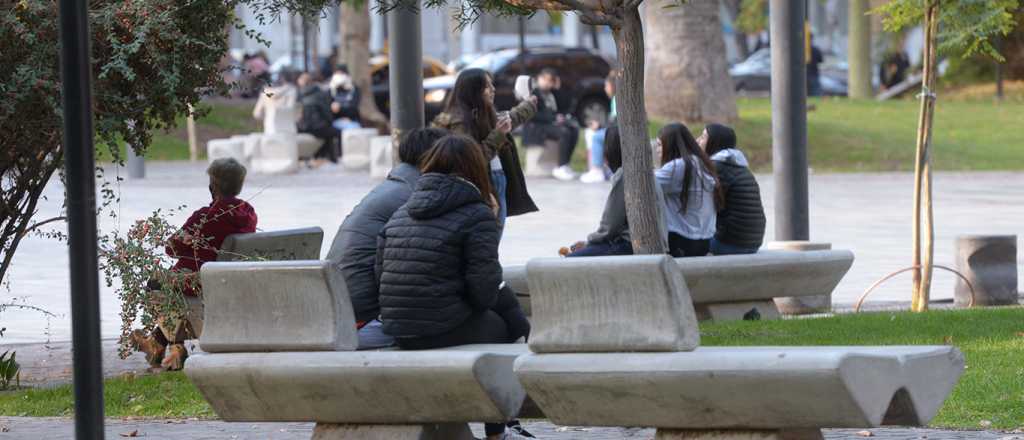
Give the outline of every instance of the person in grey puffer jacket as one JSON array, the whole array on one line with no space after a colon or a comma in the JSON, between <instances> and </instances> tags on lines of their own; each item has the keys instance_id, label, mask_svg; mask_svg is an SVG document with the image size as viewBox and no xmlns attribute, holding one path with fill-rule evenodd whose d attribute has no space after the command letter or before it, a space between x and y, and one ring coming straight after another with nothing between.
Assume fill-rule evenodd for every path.
<instances>
[{"instance_id":1,"label":"person in grey puffer jacket","mask_svg":"<svg viewBox=\"0 0 1024 440\"><path fill-rule=\"evenodd\" d=\"M422 155L432 147L435 142L448 134L445 130L434 128L412 130L399 146L399 162L389 174L386 180L368 193L343 221L335 237L327 257L342 274L349 292L357 323L359 327L360 348L377 348L393 345L393 339L383 334L378 318L380 313L377 284L374 271L377 251L377 237L384 226L392 216L410 197L420 176L418 164Z\"/></svg>"},{"instance_id":2,"label":"person in grey puffer jacket","mask_svg":"<svg viewBox=\"0 0 1024 440\"><path fill-rule=\"evenodd\" d=\"M711 252L716 255L745 254L755 253L763 243L766 221L759 186L742 151L736 148L736 134L731 128L717 124L708 124L698 140L712 160L724 191L725 201L723 208L718 212L716 232L711 242Z\"/></svg>"},{"instance_id":3,"label":"person in grey puffer jacket","mask_svg":"<svg viewBox=\"0 0 1024 440\"><path fill-rule=\"evenodd\" d=\"M580 257L622 255L629 255L633 254L629 227L626 211L620 135L617 125L611 125L606 132L604 142L604 152L605 162L614 173L611 181L612 187L608 195L598 230L588 236L586 242L580 242L573 245L567 257ZM668 235L664 217L662 214L659 218L659 229L666 248L668 247L667 239ZM655 191L658 202L656 206L660 209L664 202L664 195L659 185L655 185Z\"/></svg>"}]
</instances>

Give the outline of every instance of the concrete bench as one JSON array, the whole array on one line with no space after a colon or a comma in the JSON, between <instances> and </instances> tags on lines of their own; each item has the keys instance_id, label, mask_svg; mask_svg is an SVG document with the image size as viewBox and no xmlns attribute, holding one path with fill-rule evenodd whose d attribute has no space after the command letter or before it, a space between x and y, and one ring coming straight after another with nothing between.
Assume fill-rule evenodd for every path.
<instances>
[{"instance_id":1,"label":"concrete bench","mask_svg":"<svg viewBox=\"0 0 1024 440\"><path fill-rule=\"evenodd\" d=\"M369 168L371 160L371 138L378 136L378 130L373 128L355 128L342 131L342 150L341 163L346 169L355 170L365 170Z\"/></svg>"},{"instance_id":2,"label":"concrete bench","mask_svg":"<svg viewBox=\"0 0 1024 440\"><path fill-rule=\"evenodd\" d=\"M504 422L515 417L523 405L525 393L512 370L515 359L527 350L524 344L466 346L424 351L353 351L357 345L354 317L345 284L332 265L325 261L208 263L201 269L207 304L207 328L199 343L205 352L190 356L184 371L221 419L228 421L299 421L318 422L313 439L472 440L467 422Z\"/></svg>"},{"instance_id":3,"label":"concrete bench","mask_svg":"<svg viewBox=\"0 0 1024 440\"><path fill-rule=\"evenodd\" d=\"M370 174L372 178L386 178L393 165L393 144L391 136L374 136L370 142Z\"/></svg>"},{"instance_id":4,"label":"concrete bench","mask_svg":"<svg viewBox=\"0 0 1024 440\"><path fill-rule=\"evenodd\" d=\"M559 147L557 141L547 140L544 145L528 145L524 146L525 154L524 174L528 177L547 178L551 178L553 170L559 166L558 161Z\"/></svg>"},{"instance_id":5,"label":"concrete bench","mask_svg":"<svg viewBox=\"0 0 1024 440\"><path fill-rule=\"evenodd\" d=\"M248 258L278 260L317 259L319 255L323 237L323 230L318 227L230 235L226 237L218 253L218 261L235 261ZM170 321L161 324L161 330L170 342L180 342L203 335L205 325L206 302L203 297L185 296L186 310L182 320Z\"/></svg>"},{"instance_id":6,"label":"concrete bench","mask_svg":"<svg viewBox=\"0 0 1024 440\"><path fill-rule=\"evenodd\" d=\"M529 347L533 353L518 358L515 369L524 387L547 417L556 424L578 426L638 426L658 428L657 439L726 438L822 438L820 428L865 428L883 425L925 425L938 411L964 369L963 357L956 348L943 346L885 347L698 347L699 335L685 276L668 256L632 256L586 259L537 259L526 265L533 302L533 332Z\"/></svg>"},{"instance_id":7,"label":"concrete bench","mask_svg":"<svg viewBox=\"0 0 1024 440\"><path fill-rule=\"evenodd\" d=\"M846 250L800 251L766 251L748 255L717 256L682 258L676 260L680 272L685 280L699 320L737 320L757 309L760 319L772 319L780 316L772 298L830 294L835 288L849 269L854 259L852 252ZM525 266L507 266L504 271L504 279L520 296L520 300L528 314L532 313L532 285L527 283Z\"/></svg>"}]
</instances>

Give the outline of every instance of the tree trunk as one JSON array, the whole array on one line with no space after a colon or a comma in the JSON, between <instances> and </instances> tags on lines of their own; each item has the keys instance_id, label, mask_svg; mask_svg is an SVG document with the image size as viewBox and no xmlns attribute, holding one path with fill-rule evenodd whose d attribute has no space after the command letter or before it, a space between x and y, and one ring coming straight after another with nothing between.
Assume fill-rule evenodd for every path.
<instances>
[{"instance_id":1,"label":"tree trunk","mask_svg":"<svg viewBox=\"0 0 1024 440\"><path fill-rule=\"evenodd\" d=\"M370 20L369 1L355 2L346 1L341 3L340 21L341 37L339 48L343 60L344 59L354 83L361 93L359 112L363 121L363 125L372 126L384 131L389 131L389 119L377 108L373 93L370 75L369 54Z\"/></svg>"},{"instance_id":2,"label":"tree trunk","mask_svg":"<svg viewBox=\"0 0 1024 440\"><path fill-rule=\"evenodd\" d=\"M711 122L727 123L737 120L734 85L729 75L727 61L723 55L726 51L719 18L719 3L715 0L693 0L680 7L663 8L656 4L648 5L646 14L648 29L650 65L646 78L648 86L646 97L649 109L653 117L664 121Z\"/></svg>"},{"instance_id":3,"label":"tree trunk","mask_svg":"<svg viewBox=\"0 0 1024 440\"><path fill-rule=\"evenodd\" d=\"M666 252L659 220L662 210L655 194L655 182L652 170L652 151L648 134L648 124L644 100L644 44L642 23L636 7L624 11L622 27L613 30L618 56L622 69L616 95L622 144L623 165L625 177L625 198L634 254L662 254Z\"/></svg>"},{"instance_id":4,"label":"tree trunk","mask_svg":"<svg viewBox=\"0 0 1024 440\"><path fill-rule=\"evenodd\" d=\"M931 162L930 151L935 104L934 88L936 72L936 45L938 21L938 1L930 1L926 7L924 22L925 36L923 52L923 72L920 116L917 137L917 149L915 169L915 187L913 221L913 238L914 244L913 262L914 268L913 279L912 311L922 312L928 309L933 268L934 244L934 228L933 224Z\"/></svg>"},{"instance_id":5,"label":"tree trunk","mask_svg":"<svg viewBox=\"0 0 1024 440\"><path fill-rule=\"evenodd\" d=\"M867 15L869 10L869 0L849 0L848 19L849 23L848 48L848 62L849 66L848 73L848 94L850 98L864 99L873 97L871 54L871 18Z\"/></svg>"}]
</instances>

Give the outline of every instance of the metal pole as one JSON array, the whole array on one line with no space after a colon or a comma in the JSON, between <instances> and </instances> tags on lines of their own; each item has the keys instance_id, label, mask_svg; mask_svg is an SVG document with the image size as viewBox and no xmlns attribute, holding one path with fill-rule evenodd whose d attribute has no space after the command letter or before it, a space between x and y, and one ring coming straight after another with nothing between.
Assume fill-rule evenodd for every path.
<instances>
[{"instance_id":1,"label":"metal pole","mask_svg":"<svg viewBox=\"0 0 1024 440\"><path fill-rule=\"evenodd\" d=\"M389 53L390 119L396 141L405 135L410 130L424 126L423 82L422 69L422 43L421 18L418 12L418 0L407 0L387 14L389 34Z\"/></svg>"},{"instance_id":2,"label":"metal pole","mask_svg":"<svg viewBox=\"0 0 1024 440\"><path fill-rule=\"evenodd\" d=\"M520 53L526 52L526 25L525 18L520 16L518 19L518 27L519 47Z\"/></svg>"},{"instance_id":3,"label":"metal pole","mask_svg":"<svg viewBox=\"0 0 1024 440\"><path fill-rule=\"evenodd\" d=\"M100 336L99 290L95 188L95 167L91 105L91 77L87 2L76 0L60 0L59 7L64 126L63 146L65 163L71 303L73 364L73 386L75 398L75 437L80 440L102 440L104 436L102 365L102 348Z\"/></svg>"},{"instance_id":4,"label":"metal pole","mask_svg":"<svg viewBox=\"0 0 1024 440\"><path fill-rule=\"evenodd\" d=\"M137 154L131 145L126 146L127 157L126 166L127 166L129 178L134 179L145 179L145 166L144 157Z\"/></svg>"},{"instance_id":5,"label":"metal pole","mask_svg":"<svg viewBox=\"0 0 1024 440\"><path fill-rule=\"evenodd\" d=\"M592 43L593 48L595 52L600 52L600 48L598 30L597 26L590 26L590 32Z\"/></svg>"},{"instance_id":6,"label":"metal pole","mask_svg":"<svg viewBox=\"0 0 1024 440\"><path fill-rule=\"evenodd\" d=\"M302 42L303 62L303 72L310 72L309 59L309 37L308 26L307 21L305 16L301 16L301 21Z\"/></svg>"},{"instance_id":7,"label":"metal pole","mask_svg":"<svg viewBox=\"0 0 1024 440\"><path fill-rule=\"evenodd\" d=\"M806 69L804 57L804 3L787 0L771 0L770 7L772 131L773 137L773 171L775 183L775 240L809 240L808 179L806 99Z\"/></svg>"},{"instance_id":8,"label":"metal pole","mask_svg":"<svg viewBox=\"0 0 1024 440\"><path fill-rule=\"evenodd\" d=\"M1003 63L997 60L995 65L996 99L1000 101L1004 99L1004 84ZM1002 53L1003 47L1003 37L997 37L996 47L998 52Z\"/></svg>"}]
</instances>

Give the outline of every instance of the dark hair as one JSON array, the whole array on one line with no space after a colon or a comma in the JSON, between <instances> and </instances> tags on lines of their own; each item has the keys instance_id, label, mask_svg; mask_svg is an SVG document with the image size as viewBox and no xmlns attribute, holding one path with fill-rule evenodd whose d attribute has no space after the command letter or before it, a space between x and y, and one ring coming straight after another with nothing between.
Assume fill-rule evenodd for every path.
<instances>
[{"instance_id":1,"label":"dark hair","mask_svg":"<svg viewBox=\"0 0 1024 440\"><path fill-rule=\"evenodd\" d=\"M409 164L418 165L423 155L440 139L448 134L446 130L435 128L418 128L409 132L399 145L398 152L400 161Z\"/></svg>"},{"instance_id":2,"label":"dark hair","mask_svg":"<svg viewBox=\"0 0 1024 440\"><path fill-rule=\"evenodd\" d=\"M491 79L490 74L485 70L474 68L464 70L459 74L445 107L445 112L450 115L460 117L468 132L477 143L483 140L495 129L497 121L496 113L492 103L486 101L483 97L483 93Z\"/></svg>"},{"instance_id":3,"label":"dark hair","mask_svg":"<svg viewBox=\"0 0 1024 440\"><path fill-rule=\"evenodd\" d=\"M705 147L706 154L710 157L722 150L727 149L736 148L736 134L732 128L719 124L707 124L704 129L707 134L707 141Z\"/></svg>"},{"instance_id":4,"label":"dark hair","mask_svg":"<svg viewBox=\"0 0 1024 440\"><path fill-rule=\"evenodd\" d=\"M619 129L617 125L611 125L606 130L603 148L604 148L603 155L606 163L613 172L617 172L622 165L621 140Z\"/></svg>"},{"instance_id":5,"label":"dark hair","mask_svg":"<svg viewBox=\"0 0 1024 440\"><path fill-rule=\"evenodd\" d=\"M538 76L547 76L558 77L559 75L558 71L555 69L550 67L546 67L542 69L539 71Z\"/></svg>"},{"instance_id":6,"label":"dark hair","mask_svg":"<svg viewBox=\"0 0 1024 440\"><path fill-rule=\"evenodd\" d=\"M458 176L472 183L480 191L483 201L491 208L495 208L488 163L483 154L481 149L473 139L460 135L447 135L438 140L431 149L426 152L421 159L420 170L424 173L438 173Z\"/></svg>"},{"instance_id":7,"label":"dark hair","mask_svg":"<svg viewBox=\"0 0 1024 440\"><path fill-rule=\"evenodd\" d=\"M681 158L685 163L685 168L683 176L683 190L680 195L681 203L681 213L686 213L689 189L695 177L694 172L698 167L713 177L715 186L714 191L714 200L716 211L724 205L724 195L715 169L706 153L702 150L692 134L683 123L672 123L665 126L659 131L658 138L662 145L661 160L662 165Z\"/></svg>"}]
</instances>

